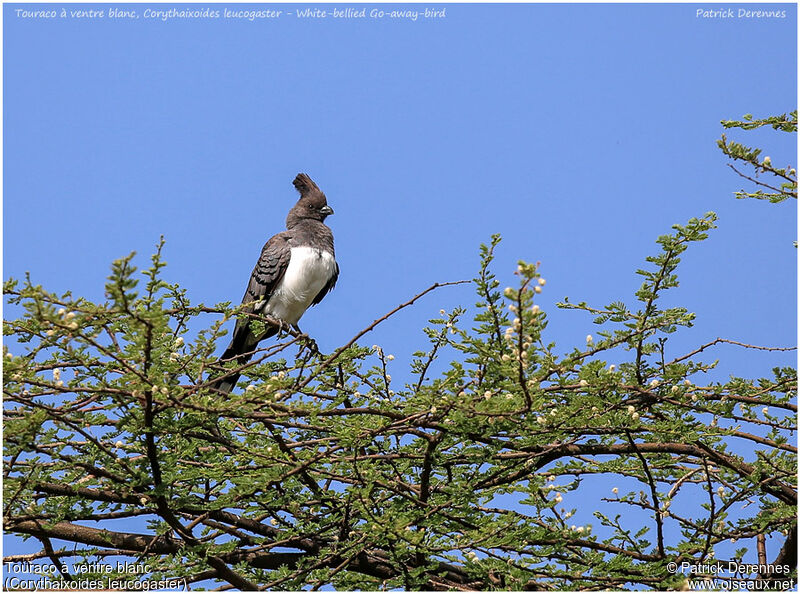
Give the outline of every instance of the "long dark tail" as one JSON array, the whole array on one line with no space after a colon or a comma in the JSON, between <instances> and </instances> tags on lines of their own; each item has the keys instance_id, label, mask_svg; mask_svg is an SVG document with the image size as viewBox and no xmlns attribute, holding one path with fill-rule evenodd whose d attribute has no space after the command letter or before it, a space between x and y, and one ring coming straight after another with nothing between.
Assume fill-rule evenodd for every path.
<instances>
[{"instance_id":1,"label":"long dark tail","mask_svg":"<svg viewBox=\"0 0 800 594\"><path fill-rule=\"evenodd\" d=\"M231 342L219 360L220 365L234 359L239 367L245 364L252 358L252 352L261 340L277 334L278 328L268 328L264 335L260 337L256 337L249 329L242 331L237 327ZM212 386L212 388L226 394L230 393L236 385L241 373L232 372L217 380Z\"/></svg>"},{"instance_id":2,"label":"long dark tail","mask_svg":"<svg viewBox=\"0 0 800 594\"><path fill-rule=\"evenodd\" d=\"M232 372L227 375L217 380L211 387L211 388L224 394L228 394L232 391L239 379L240 373L236 372ZM241 365L247 362L251 357L243 357L236 361Z\"/></svg>"}]
</instances>

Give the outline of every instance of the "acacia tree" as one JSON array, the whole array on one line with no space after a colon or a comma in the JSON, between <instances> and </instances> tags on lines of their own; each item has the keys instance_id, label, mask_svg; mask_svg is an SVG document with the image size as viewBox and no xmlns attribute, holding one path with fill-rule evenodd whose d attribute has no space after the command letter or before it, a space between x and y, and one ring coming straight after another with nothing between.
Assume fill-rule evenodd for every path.
<instances>
[{"instance_id":1,"label":"acacia tree","mask_svg":"<svg viewBox=\"0 0 800 594\"><path fill-rule=\"evenodd\" d=\"M766 350L791 350L719 339L673 354L668 338L691 327L694 316L684 307L662 307L662 294L678 284L677 269L683 252L714 228L715 215L709 213L658 238L659 254L650 257L631 305L619 301L600 307L566 301L559 306L594 317L596 336L564 353L549 339L547 314L535 303L545 284L537 265L519 262L516 285L503 290L491 267L498 236L481 248L476 307L445 310L424 329L429 344L416 353L403 383L391 377L398 364L383 348L360 342L379 323L448 283L433 285L380 318L330 354L318 353L307 336L291 333L261 347L248 364L219 366L214 355L226 321L241 312L226 305L192 305L183 289L164 280L160 245L141 281L130 256L114 262L103 303L49 292L27 279L5 283L6 299L25 313L5 323L4 392L5 406L4 525L7 532L41 541L40 553L6 556L5 561L45 561L69 583L77 560L129 559L138 569L87 565L80 577L100 580L182 578L187 584L247 590L352 589L671 589L685 586L684 563L707 567L715 561L757 560L770 566L742 572L763 579L761 587L788 588L796 573L795 369L775 368L771 377L714 381L704 352L722 343ZM225 373L242 373L239 389L221 399L211 386Z\"/></svg>"},{"instance_id":2,"label":"acacia tree","mask_svg":"<svg viewBox=\"0 0 800 594\"><path fill-rule=\"evenodd\" d=\"M730 142L724 133L717 143L722 152L734 162L727 165L740 176L756 186L755 191L740 190L734 193L738 199L753 198L778 203L791 198L797 199L797 169L789 164L785 168L773 164L770 156L761 157L762 150L731 141ZM758 119L754 119L752 114L745 114L741 120L722 120L722 125L727 129L737 128L745 130L752 130L765 126L770 126L775 130L791 133L797 133L797 110L787 114ZM741 172L736 166L747 165L748 173ZM765 173L768 180L760 179Z\"/></svg>"}]
</instances>

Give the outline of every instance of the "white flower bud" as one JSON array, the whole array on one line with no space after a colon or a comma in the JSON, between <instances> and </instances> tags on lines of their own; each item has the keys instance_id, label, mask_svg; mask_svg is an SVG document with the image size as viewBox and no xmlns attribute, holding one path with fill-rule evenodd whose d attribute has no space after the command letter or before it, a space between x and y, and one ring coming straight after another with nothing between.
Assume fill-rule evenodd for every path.
<instances>
[{"instance_id":1,"label":"white flower bud","mask_svg":"<svg viewBox=\"0 0 800 594\"><path fill-rule=\"evenodd\" d=\"M590 334L586 336L586 343L589 344L593 342L593 336Z\"/></svg>"},{"instance_id":2,"label":"white flower bud","mask_svg":"<svg viewBox=\"0 0 800 594\"><path fill-rule=\"evenodd\" d=\"M609 369L610 372L614 372L616 369L616 365L614 364L610 364L608 369Z\"/></svg>"},{"instance_id":3,"label":"white flower bud","mask_svg":"<svg viewBox=\"0 0 800 594\"><path fill-rule=\"evenodd\" d=\"M120 449L123 447L123 443L121 440L117 440L115 444L115 448Z\"/></svg>"},{"instance_id":4,"label":"white flower bud","mask_svg":"<svg viewBox=\"0 0 800 594\"><path fill-rule=\"evenodd\" d=\"M71 330L75 330L79 327L78 326L77 322L71 322L68 326L69 329Z\"/></svg>"},{"instance_id":5,"label":"white flower bud","mask_svg":"<svg viewBox=\"0 0 800 594\"><path fill-rule=\"evenodd\" d=\"M391 375L387 374L386 373L385 378L387 382L391 382L392 378Z\"/></svg>"},{"instance_id":6,"label":"white flower bud","mask_svg":"<svg viewBox=\"0 0 800 594\"><path fill-rule=\"evenodd\" d=\"M538 294L542 292L542 288L539 286L535 286L534 288L534 292Z\"/></svg>"},{"instance_id":7,"label":"white flower bud","mask_svg":"<svg viewBox=\"0 0 800 594\"><path fill-rule=\"evenodd\" d=\"M612 489L612 493L617 494L618 492L619 491L617 487L613 487Z\"/></svg>"},{"instance_id":8,"label":"white flower bud","mask_svg":"<svg viewBox=\"0 0 800 594\"><path fill-rule=\"evenodd\" d=\"M634 421L639 419L640 416L638 412L633 412L631 416Z\"/></svg>"},{"instance_id":9,"label":"white flower bud","mask_svg":"<svg viewBox=\"0 0 800 594\"><path fill-rule=\"evenodd\" d=\"M59 368L54 368L52 371L53 378L56 382L57 381L61 378L61 369Z\"/></svg>"},{"instance_id":10,"label":"white flower bud","mask_svg":"<svg viewBox=\"0 0 800 594\"><path fill-rule=\"evenodd\" d=\"M62 307L63 308L59 308L57 312L58 315L63 316L66 314L66 309Z\"/></svg>"},{"instance_id":11,"label":"white flower bud","mask_svg":"<svg viewBox=\"0 0 800 594\"><path fill-rule=\"evenodd\" d=\"M177 337L174 342L174 344L176 348L181 346L184 344L184 340L183 337Z\"/></svg>"},{"instance_id":12,"label":"white flower bud","mask_svg":"<svg viewBox=\"0 0 800 594\"><path fill-rule=\"evenodd\" d=\"M542 424L542 425L546 423L546 418L542 416L537 416L537 423Z\"/></svg>"},{"instance_id":13,"label":"white flower bud","mask_svg":"<svg viewBox=\"0 0 800 594\"><path fill-rule=\"evenodd\" d=\"M439 315L445 315L446 313L447 312L443 309L440 309L439 313L441 314Z\"/></svg>"},{"instance_id":14,"label":"white flower bud","mask_svg":"<svg viewBox=\"0 0 800 594\"><path fill-rule=\"evenodd\" d=\"M546 280L543 278L539 278L538 280L538 284L542 286L544 286L546 284Z\"/></svg>"},{"instance_id":15,"label":"white flower bud","mask_svg":"<svg viewBox=\"0 0 800 594\"><path fill-rule=\"evenodd\" d=\"M73 312L68 312L65 317L66 319L70 319L74 318L76 314Z\"/></svg>"},{"instance_id":16,"label":"white flower bud","mask_svg":"<svg viewBox=\"0 0 800 594\"><path fill-rule=\"evenodd\" d=\"M764 160L763 161L763 165L768 167L771 166L771 160L770 156L765 156Z\"/></svg>"},{"instance_id":17,"label":"white flower bud","mask_svg":"<svg viewBox=\"0 0 800 594\"><path fill-rule=\"evenodd\" d=\"M246 392L250 392L254 390L255 390L256 386L253 384L249 384L245 389Z\"/></svg>"},{"instance_id":18,"label":"white flower bud","mask_svg":"<svg viewBox=\"0 0 800 594\"><path fill-rule=\"evenodd\" d=\"M598 410L599 410L597 406L592 406L591 409L592 412L598 412Z\"/></svg>"},{"instance_id":19,"label":"white flower bud","mask_svg":"<svg viewBox=\"0 0 800 594\"><path fill-rule=\"evenodd\" d=\"M676 385L673 385L670 389L671 392L673 393L677 393L679 389L680 388Z\"/></svg>"},{"instance_id":20,"label":"white flower bud","mask_svg":"<svg viewBox=\"0 0 800 594\"><path fill-rule=\"evenodd\" d=\"M658 386L660 383L658 379L654 379L649 383L650 387L654 388Z\"/></svg>"},{"instance_id":21,"label":"white flower bud","mask_svg":"<svg viewBox=\"0 0 800 594\"><path fill-rule=\"evenodd\" d=\"M395 359L395 356L393 354L389 354L387 357L388 360L391 361Z\"/></svg>"},{"instance_id":22,"label":"white flower bud","mask_svg":"<svg viewBox=\"0 0 800 594\"><path fill-rule=\"evenodd\" d=\"M505 297L510 298L514 297L513 296L514 291L512 287L506 287L504 291L504 293Z\"/></svg>"},{"instance_id":23,"label":"white flower bud","mask_svg":"<svg viewBox=\"0 0 800 594\"><path fill-rule=\"evenodd\" d=\"M531 309L532 313L535 315L539 313L540 311L540 306L538 305L533 305Z\"/></svg>"},{"instance_id":24,"label":"white flower bud","mask_svg":"<svg viewBox=\"0 0 800 594\"><path fill-rule=\"evenodd\" d=\"M629 414L631 414L635 412L635 407L632 405L628 405L627 410Z\"/></svg>"},{"instance_id":25,"label":"white flower bud","mask_svg":"<svg viewBox=\"0 0 800 594\"><path fill-rule=\"evenodd\" d=\"M272 526L276 526L278 525L278 521L276 519L272 518L271 520L270 518L270 523Z\"/></svg>"},{"instance_id":26,"label":"white flower bud","mask_svg":"<svg viewBox=\"0 0 800 594\"><path fill-rule=\"evenodd\" d=\"M557 493L555 499L554 499L556 503L561 503L563 499L562 495L559 493Z\"/></svg>"},{"instance_id":27,"label":"white flower bud","mask_svg":"<svg viewBox=\"0 0 800 594\"><path fill-rule=\"evenodd\" d=\"M46 333L47 336L53 336L55 333L56 332L52 329L48 329Z\"/></svg>"},{"instance_id":28,"label":"white flower bud","mask_svg":"<svg viewBox=\"0 0 800 594\"><path fill-rule=\"evenodd\" d=\"M762 414L767 415L769 412L769 408L765 406L765 407L762 408Z\"/></svg>"},{"instance_id":29,"label":"white flower bud","mask_svg":"<svg viewBox=\"0 0 800 594\"><path fill-rule=\"evenodd\" d=\"M588 381L584 379L581 379L579 383L580 386L583 387L587 387L588 385Z\"/></svg>"},{"instance_id":30,"label":"white flower bud","mask_svg":"<svg viewBox=\"0 0 800 594\"><path fill-rule=\"evenodd\" d=\"M437 412L437 407L433 406L432 408L431 406L430 413L432 414Z\"/></svg>"}]
</instances>

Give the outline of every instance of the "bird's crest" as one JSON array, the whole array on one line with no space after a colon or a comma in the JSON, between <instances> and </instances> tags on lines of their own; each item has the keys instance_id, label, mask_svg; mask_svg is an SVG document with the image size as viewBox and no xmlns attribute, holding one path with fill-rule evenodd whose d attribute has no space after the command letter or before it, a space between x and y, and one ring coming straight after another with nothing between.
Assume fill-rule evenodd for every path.
<instances>
[{"instance_id":1,"label":"bird's crest","mask_svg":"<svg viewBox=\"0 0 800 594\"><path fill-rule=\"evenodd\" d=\"M306 173L299 173L294 180L293 184L302 197L314 191L321 192L317 185L316 185Z\"/></svg>"}]
</instances>

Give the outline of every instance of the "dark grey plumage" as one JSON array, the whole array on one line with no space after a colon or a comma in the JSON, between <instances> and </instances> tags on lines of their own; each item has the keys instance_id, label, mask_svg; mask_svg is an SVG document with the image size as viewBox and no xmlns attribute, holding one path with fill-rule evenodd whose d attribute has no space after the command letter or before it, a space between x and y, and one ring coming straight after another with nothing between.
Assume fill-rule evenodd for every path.
<instances>
[{"instance_id":1,"label":"dark grey plumage","mask_svg":"<svg viewBox=\"0 0 800 594\"><path fill-rule=\"evenodd\" d=\"M339 268L335 258L333 234L323 220L334 212L328 205L324 194L308 175L301 173L292 182L300 194L299 200L287 215L286 224L287 230L277 234L267 241L254 268L242 301L244 313L268 315L298 329L297 323L308 307L319 303L334 286L338 278ZM270 325L258 336L252 331L250 319L238 318L230 344L221 357L222 362L235 359L240 366L248 361L259 342L278 333L278 328ZM219 380L214 387L226 393L230 392L238 380L238 373Z\"/></svg>"}]
</instances>

